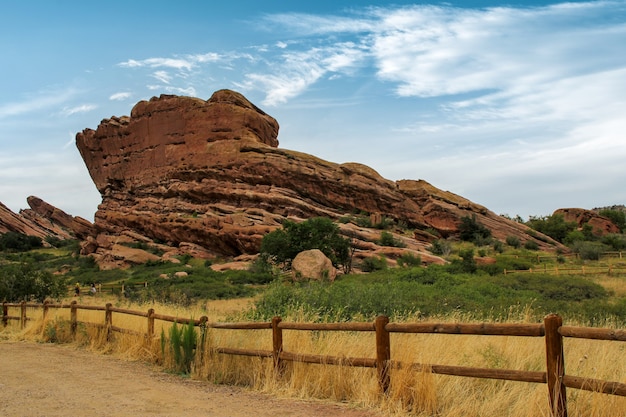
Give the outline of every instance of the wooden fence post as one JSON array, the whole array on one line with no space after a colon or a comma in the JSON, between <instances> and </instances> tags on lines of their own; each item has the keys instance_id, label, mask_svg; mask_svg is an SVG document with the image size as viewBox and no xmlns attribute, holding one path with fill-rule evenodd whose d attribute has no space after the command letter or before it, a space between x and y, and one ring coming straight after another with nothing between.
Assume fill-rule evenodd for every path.
<instances>
[{"instance_id":1,"label":"wooden fence post","mask_svg":"<svg viewBox=\"0 0 626 417\"><path fill-rule=\"evenodd\" d=\"M153 308L148 309L148 314L147 316L148 320L147 329L147 336L148 340L151 340L154 336L154 327L155 317L154 319L155 312Z\"/></svg>"},{"instance_id":2,"label":"wooden fence post","mask_svg":"<svg viewBox=\"0 0 626 417\"><path fill-rule=\"evenodd\" d=\"M111 331L112 323L112 306L111 302L106 304L105 315L105 323L107 335L106 336L106 341L109 342L111 338L112 330Z\"/></svg>"},{"instance_id":3,"label":"wooden fence post","mask_svg":"<svg viewBox=\"0 0 626 417\"><path fill-rule=\"evenodd\" d=\"M282 373L283 369L283 364L280 358L280 355L283 350L283 344L282 329L277 326L283 320L279 317L273 317L271 322L272 326L273 348L273 355L274 367L278 374Z\"/></svg>"},{"instance_id":4,"label":"wooden fence post","mask_svg":"<svg viewBox=\"0 0 626 417\"><path fill-rule=\"evenodd\" d=\"M389 318L385 316L378 316L375 321L376 341L376 365L379 383L381 391L386 394L389 390L390 382L389 364L391 356L390 353L390 337L389 332L384 328L389 322Z\"/></svg>"},{"instance_id":5,"label":"wooden fence post","mask_svg":"<svg viewBox=\"0 0 626 417\"><path fill-rule=\"evenodd\" d=\"M563 344L563 338L559 332L559 329L562 325L562 319L559 315L553 314L549 314L544 319L547 367L547 383L549 392L550 404L553 417L567 417L566 388L563 382L563 378L565 374Z\"/></svg>"},{"instance_id":6,"label":"wooden fence post","mask_svg":"<svg viewBox=\"0 0 626 417\"><path fill-rule=\"evenodd\" d=\"M25 328L26 324L26 302L24 301L23 300L20 304L20 328L23 329Z\"/></svg>"},{"instance_id":7,"label":"wooden fence post","mask_svg":"<svg viewBox=\"0 0 626 417\"><path fill-rule=\"evenodd\" d=\"M8 324L8 307L6 302L3 302L2 306L3 314L2 323L3 321L3 325L5 328Z\"/></svg>"},{"instance_id":8,"label":"wooden fence post","mask_svg":"<svg viewBox=\"0 0 626 417\"><path fill-rule=\"evenodd\" d=\"M74 300L71 303L71 318L70 316L71 324L71 334L74 339L76 335L77 325L77 302L78 301Z\"/></svg>"},{"instance_id":9,"label":"wooden fence post","mask_svg":"<svg viewBox=\"0 0 626 417\"><path fill-rule=\"evenodd\" d=\"M47 300L45 300L43 304L43 308L42 317L44 323L45 323L49 310L49 301Z\"/></svg>"}]
</instances>

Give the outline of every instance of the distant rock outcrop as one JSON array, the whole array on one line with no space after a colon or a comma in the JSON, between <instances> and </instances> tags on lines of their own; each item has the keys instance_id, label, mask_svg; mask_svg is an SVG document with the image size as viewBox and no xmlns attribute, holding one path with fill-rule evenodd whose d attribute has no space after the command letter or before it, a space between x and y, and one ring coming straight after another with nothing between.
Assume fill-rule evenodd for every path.
<instances>
[{"instance_id":1,"label":"distant rock outcrop","mask_svg":"<svg viewBox=\"0 0 626 417\"><path fill-rule=\"evenodd\" d=\"M552 215L562 215L565 222L573 222L577 224L578 229L582 229L584 225L589 224L592 228L592 233L598 236L602 236L613 233L620 233L619 227L612 222L609 218L602 216L595 211L578 208L563 208L555 211Z\"/></svg>"},{"instance_id":2,"label":"distant rock outcrop","mask_svg":"<svg viewBox=\"0 0 626 417\"><path fill-rule=\"evenodd\" d=\"M82 251L103 256L120 238L165 245L183 251L188 247L205 249L205 256L235 256L257 253L263 236L281 225L284 219L300 220L324 215L335 220L375 217L395 224L397 230L415 229L414 237L406 238L408 250L424 253L423 261L430 259L425 249L436 233L444 237L457 235L461 217L473 216L490 230L495 238L503 240L510 235L526 240L535 240L543 249L560 245L547 236L531 233L525 225L508 220L479 205L452 193L440 190L422 180L391 181L383 178L373 169L358 163L335 164L300 152L278 148L278 123L240 94L229 90L220 90L208 100L166 95L136 104L129 117L113 117L102 121L96 130L86 129L76 135L76 143L103 201L95 216L96 237L88 239ZM373 241L362 240L366 236L379 235L380 231L357 226L341 230L356 238L356 246L368 251L380 249Z\"/></svg>"},{"instance_id":3,"label":"distant rock outcrop","mask_svg":"<svg viewBox=\"0 0 626 417\"><path fill-rule=\"evenodd\" d=\"M50 236L62 239L67 239L71 238L84 239L90 235L95 235L93 225L88 221L80 217L74 217L55 207L37 197L31 196L26 199L31 209L24 209L17 213L13 212L0 202L0 233L15 232L37 237L44 238Z\"/></svg>"}]
</instances>

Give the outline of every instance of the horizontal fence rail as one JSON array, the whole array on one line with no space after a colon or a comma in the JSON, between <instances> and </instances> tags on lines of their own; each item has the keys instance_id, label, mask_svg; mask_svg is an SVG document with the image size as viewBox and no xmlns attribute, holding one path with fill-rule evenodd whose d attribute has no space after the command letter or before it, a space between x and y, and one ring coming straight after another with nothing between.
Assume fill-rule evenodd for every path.
<instances>
[{"instance_id":1,"label":"horizontal fence rail","mask_svg":"<svg viewBox=\"0 0 626 417\"><path fill-rule=\"evenodd\" d=\"M79 305L75 300L70 304L2 303L2 322L5 328L10 320L19 321L22 329L31 318L27 317L27 308L42 309L44 322L50 309L70 309L70 328L74 337L78 323L77 310L104 311L104 323L83 323L107 329L107 342L115 332L154 338L154 320L228 330L272 330L272 350L258 350L224 347L215 347L214 351L220 354L245 356L272 359L277 373L284 369L285 362L289 362L371 368L375 369L382 394L389 390L391 369L407 368L420 372L466 377L515 381L547 384L552 416L567 417L566 388L570 388L626 397L626 383L586 378L566 374L564 364L563 338L572 338L626 342L626 330L564 326L560 316L553 314L547 315L542 324L514 324L492 323L469 324L461 323L390 323L388 317L380 316L373 322L311 323L283 322L280 317L273 318L271 322L253 322L211 323L206 316L195 319L187 319L155 313L154 308L144 312L113 307L110 303L105 306ZM391 360L390 333L435 334L532 337L545 339L546 371L529 371L432 364L406 363ZM290 331L338 331L375 333L375 358L362 358L297 353L284 351L283 330ZM143 317L147 319L147 329L145 333L113 326L112 321L113 313ZM8 309L19 310L19 315L10 315Z\"/></svg>"},{"instance_id":2,"label":"horizontal fence rail","mask_svg":"<svg viewBox=\"0 0 626 417\"><path fill-rule=\"evenodd\" d=\"M503 269L503 275L511 274L526 273L539 273L557 275L607 275L612 276L610 275L626 274L626 266L617 266L613 265L607 266L593 266L595 267L582 266L577 268L567 267L567 268L555 266L551 267L545 265L542 267L533 268L518 270L511 270Z\"/></svg>"}]
</instances>

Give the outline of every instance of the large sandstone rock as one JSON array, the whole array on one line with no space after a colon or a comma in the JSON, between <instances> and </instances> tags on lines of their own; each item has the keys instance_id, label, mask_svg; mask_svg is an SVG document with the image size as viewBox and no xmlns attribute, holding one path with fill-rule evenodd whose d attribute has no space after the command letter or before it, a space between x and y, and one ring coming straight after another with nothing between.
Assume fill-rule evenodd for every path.
<instances>
[{"instance_id":1,"label":"large sandstone rock","mask_svg":"<svg viewBox=\"0 0 626 417\"><path fill-rule=\"evenodd\" d=\"M452 193L440 190L424 181L405 180L394 182L383 178L372 168L356 163L335 164L300 152L278 148L278 123L238 93L221 89L208 100L164 95L140 102L132 109L130 117L113 117L102 121L96 130L86 129L76 135L76 143L95 184L102 195L102 202L95 216L97 234L116 236L130 231L148 240L179 248L182 242L190 248L200 246L212 255L230 257L257 253L263 236L281 225L284 219L300 220L324 215L336 220L358 213L375 214L371 218L386 218L415 230L414 239L409 239L408 250L423 251L434 237L429 231L435 230L443 237L456 235L461 217L474 215L501 241L511 234L523 240L535 240L543 249L560 245L544 235L536 239L526 226L503 218L483 207ZM366 247L368 233L360 231L357 246ZM89 246L90 250L97 251L93 246L94 238Z\"/></svg>"},{"instance_id":2,"label":"large sandstone rock","mask_svg":"<svg viewBox=\"0 0 626 417\"><path fill-rule=\"evenodd\" d=\"M292 268L292 276L294 280L304 280L308 279L319 280L325 280L334 281L337 275L337 271L332 264L331 260L319 249L313 249L305 251L299 253L292 261L291 270Z\"/></svg>"},{"instance_id":3,"label":"large sandstone rock","mask_svg":"<svg viewBox=\"0 0 626 417\"><path fill-rule=\"evenodd\" d=\"M592 233L598 236L603 236L607 234L618 233L620 232L619 227L612 222L609 218L602 216L595 211L578 208L563 208L555 211L552 215L562 215L566 222L575 222L580 230L586 223L592 227Z\"/></svg>"},{"instance_id":4,"label":"large sandstone rock","mask_svg":"<svg viewBox=\"0 0 626 417\"><path fill-rule=\"evenodd\" d=\"M92 223L82 218L72 216L42 200L37 197L31 196L26 200L31 208L22 210L18 213L14 213L0 202L0 233L15 232L38 237L43 238L50 236L65 239L73 238L84 239L88 236L95 234Z\"/></svg>"}]
</instances>

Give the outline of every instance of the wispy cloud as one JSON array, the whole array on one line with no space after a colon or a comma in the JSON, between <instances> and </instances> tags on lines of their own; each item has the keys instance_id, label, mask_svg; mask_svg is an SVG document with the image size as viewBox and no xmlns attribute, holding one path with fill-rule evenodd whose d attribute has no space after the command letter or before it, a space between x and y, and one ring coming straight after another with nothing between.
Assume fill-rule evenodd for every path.
<instances>
[{"instance_id":1,"label":"wispy cloud","mask_svg":"<svg viewBox=\"0 0 626 417\"><path fill-rule=\"evenodd\" d=\"M166 84L169 84L172 78L170 74L166 71L157 71L153 73L152 72L152 77Z\"/></svg>"},{"instance_id":2,"label":"wispy cloud","mask_svg":"<svg viewBox=\"0 0 626 417\"><path fill-rule=\"evenodd\" d=\"M266 97L262 104L272 106L287 102L290 99L303 93L308 88L325 76L334 73L349 74L361 64L364 52L361 46L351 42L344 42L325 47L317 47L302 51L285 51L280 57L282 64L276 67L272 73L264 73L258 72L246 74L245 80L238 84L246 90L261 90L266 92Z\"/></svg>"},{"instance_id":3,"label":"wispy cloud","mask_svg":"<svg viewBox=\"0 0 626 417\"><path fill-rule=\"evenodd\" d=\"M34 94L30 97L22 101L10 103L0 106L0 119L8 117L13 117L33 112L57 107L74 97L78 92L73 89L65 89L67 90L55 91L46 91Z\"/></svg>"},{"instance_id":4,"label":"wispy cloud","mask_svg":"<svg viewBox=\"0 0 626 417\"><path fill-rule=\"evenodd\" d=\"M131 97L132 97L132 93L128 92L120 92L112 94L109 98L109 100L116 101L120 101L128 99Z\"/></svg>"},{"instance_id":5,"label":"wispy cloud","mask_svg":"<svg viewBox=\"0 0 626 417\"><path fill-rule=\"evenodd\" d=\"M61 114L67 117L76 114L81 113L85 113L93 110L97 108L99 106L92 104L84 104L80 105L71 107L66 107L62 109Z\"/></svg>"},{"instance_id":6,"label":"wispy cloud","mask_svg":"<svg viewBox=\"0 0 626 417\"><path fill-rule=\"evenodd\" d=\"M169 68L190 71L195 65L195 61L190 58L162 58L150 58L142 60L137 60L131 59L118 64L120 67L133 68L147 67L152 68Z\"/></svg>"}]
</instances>

